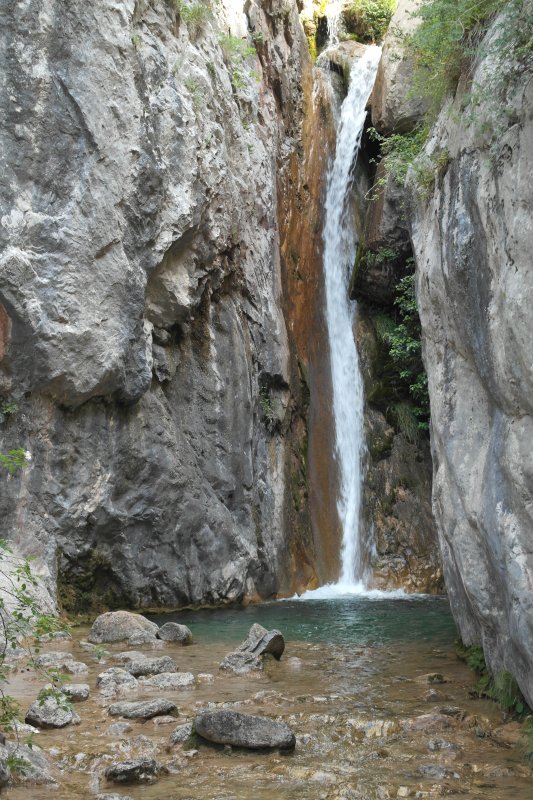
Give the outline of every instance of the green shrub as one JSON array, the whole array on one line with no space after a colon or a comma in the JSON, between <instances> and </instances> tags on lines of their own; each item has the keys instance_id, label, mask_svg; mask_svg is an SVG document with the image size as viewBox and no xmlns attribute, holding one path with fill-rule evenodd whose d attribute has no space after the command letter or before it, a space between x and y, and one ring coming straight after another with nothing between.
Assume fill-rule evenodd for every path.
<instances>
[{"instance_id":1,"label":"green shrub","mask_svg":"<svg viewBox=\"0 0 533 800\"><path fill-rule=\"evenodd\" d=\"M13 474L26 465L29 459L29 455L23 448L11 449L7 454L0 453L0 467L6 470L9 474Z\"/></svg>"},{"instance_id":2,"label":"green shrub","mask_svg":"<svg viewBox=\"0 0 533 800\"><path fill-rule=\"evenodd\" d=\"M187 4L181 0L174 0L174 7L178 12L180 19L185 23L190 34L193 39L199 36L212 16L212 6L210 0L200 0Z\"/></svg>"},{"instance_id":3,"label":"green shrub","mask_svg":"<svg viewBox=\"0 0 533 800\"><path fill-rule=\"evenodd\" d=\"M343 11L343 19L347 34L354 34L359 41L377 43L381 42L387 30L396 5L395 0L355 0Z\"/></svg>"},{"instance_id":4,"label":"green shrub","mask_svg":"<svg viewBox=\"0 0 533 800\"><path fill-rule=\"evenodd\" d=\"M223 53L224 59L230 73L230 79L233 87L236 91L245 87L248 78L257 79L258 75L250 66L247 70L246 63L251 57L255 58L256 52L254 47L249 47L246 41L230 34L219 36L219 42Z\"/></svg>"}]
</instances>

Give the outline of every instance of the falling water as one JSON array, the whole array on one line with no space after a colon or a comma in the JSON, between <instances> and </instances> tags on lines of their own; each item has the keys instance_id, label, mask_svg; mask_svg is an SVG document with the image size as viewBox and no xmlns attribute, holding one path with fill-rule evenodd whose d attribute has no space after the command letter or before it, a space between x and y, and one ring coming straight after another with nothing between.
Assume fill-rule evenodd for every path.
<instances>
[{"instance_id":1,"label":"falling water","mask_svg":"<svg viewBox=\"0 0 533 800\"><path fill-rule=\"evenodd\" d=\"M328 47L339 43L339 35L338 28L342 10L342 6L340 2L330 2L326 8L325 11L328 29L328 41L327 43Z\"/></svg>"},{"instance_id":2,"label":"falling water","mask_svg":"<svg viewBox=\"0 0 533 800\"><path fill-rule=\"evenodd\" d=\"M353 329L355 306L348 298L348 283L356 252L356 235L353 218L350 212L349 195L352 184L354 163L359 149L366 112L365 107L373 85L380 56L380 47L368 47L362 57L355 61L351 69L349 89L342 106L334 161L328 174L324 232L324 267L326 290L326 311L332 375L334 421L336 434L335 445L339 474L338 510L342 529L341 574L335 587L336 593L363 590L363 572L359 525L362 487L363 421L363 387Z\"/></svg>"}]
</instances>

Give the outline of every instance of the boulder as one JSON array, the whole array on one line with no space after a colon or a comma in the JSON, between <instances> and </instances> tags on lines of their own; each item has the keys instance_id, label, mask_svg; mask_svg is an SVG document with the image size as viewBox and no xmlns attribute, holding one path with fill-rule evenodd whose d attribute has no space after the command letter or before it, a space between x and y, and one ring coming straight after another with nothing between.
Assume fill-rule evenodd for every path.
<instances>
[{"instance_id":1,"label":"boulder","mask_svg":"<svg viewBox=\"0 0 533 800\"><path fill-rule=\"evenodd\" d=\"M157 633L158 638L167 641L177 642L186 645L192 644L193 640L192 634L189 628L184 625L172 622L168 622L160 627Z\"/></svg>"},{"instance_id":2,"label":"boulder","mask_svg":"<svg viewBox=\"0 0 533 800\"><path fill-rule=\"evenodd\" d=\"M158 626L141 615L125 611L106 612L99 616L94 622L88 637L88 641L94 644L109 643L123 641L142 633L150 641L155 639L158 630ZM145 640L142 636L143 639L142 644Z\"/></svg>"},{"instance_id":3,"label":"boulder","mask_svg":"<svg viewBox=\"0 0 533 800\"><path fill-rule=\"evenodd\" d=\"M62 728L72 723L77 724L80 720L79 716L70 708L68 698L64 695L46 697L44 700L36 700L30 706L26 714L25 722L36 727L45 729Z\"/></svg>"},{"instance_id":4,"label":"boulder","mask_svg":"<svg viewBox=\"0 0 533 800\"><path fill-rule=\"evenodd\" d=\"M157 779L159 773L162 767L155 759L145 758L139 758L113 764L105 770L105 777L109 782L127 784L152 782Z\"/></svg>"},{"instance_id":5,"label":"boulder","mask_svg":"<svg viewBox=\"0 0 533 800\"><path fill-rule=\"evenodd\" d=\"M286 724L268 718L244 714L237 712L225 710L203 712L197 716L194 723L194 729L197 734L208 741L213 743L251 749L278 749L288 751L294 750L296 740L294 734Z\"/></svg>"},{"instance_id":6,"label":"boulder","mask_svg":"<svg viewBox=\"0 0 533 800\"><path fill-rule=\"evenodd\" d=\"M43 751L35 743L32 747L14 742L15 743L8 743L2 750L7 752L9 758L17 760L16 775L16 783L47 784L55 783L48 760ZM0 754L0 765L4 759Z\"/></svg>"},{"instance_id":7,"label":"boulder","mask_svg":"<svg viewBox=\"0 0 533 800\"><path fill-rule=\"evenodd\" d=\"M247 637L235 651L227 655L219 665L221 670L234 672L236 674L244 674L263 670L262 656L271 655L279 661L284 651L285 643L282 633L275 629L270 631L255 622L250 629Z\"/></svg>"},{"instance_id":8,"label":"boulder","mask_svg":"<svg viewBox=\"0 0 533 800\"><path fill-rule=\"evenodd\" d=\"M147 678L140 678L139 683L146 688L155 688L163 690L174 690L190 688L194 687L195 683L195 679L193 674L189 672L179 673L181 672L164 672Z\"/></svg>"},{"instance_id":9,"label":"boulder","mask_svg":"<svg viewBox=\"0 0 533 800\"><path fill-rule=\"evenodd\" d=\"M62 691L72 702L80 702L88 699L90 692L90 688L88 684L77 684L72 683L62 685Z\"/></svg>"},{"instance_id":10,"label":"boulder","mask_svg":"<svg viewBox=\"0 0 533 800\"><path fill-rule=\"evenodd\" d=\"M6 786L9 781L11 774L10 769L8 765L9 753L8 749L2 744L0 744L0 787Z\"/></svg>"},{"instance_id":11,"label":"boulder","mask_svg":"<svg viewBox=\"0 0 533 800\"><path fill-rule=\"evenodd\" d=\"M72 653L61 651L51 651L49 652L43 653L35 657L34 662L35 666L42 669L56 668L61 669L67 664L74 662L74 657Z\"/></svg>"},{"instance_id":12,"label":"boulder","mask_svg":"<svg viewBox=\"0 0 533 800\"><path fill-rule=\"evenodd\" d=\"M174 731L170 734L169 738L169 742L170 746L185 742L193 733L193 727L192 723L186 723L177 726Z\"/></svg>"},{"instance_id":13,"label":"boulder","mask_svg":"<svg viewBox=\"0 0 533 800\"><path fill-rule=\"evenodd\" d=\"M134 690L138 687L138 683L136 679L131 673L124 669L119 667L111 667L98 675L96 684L102 694L114 694L127 691Z\"/></svg>"},{"instance_id":14,"label":"boulder","mask_svg":"<svg viewBox=\"0 0 533 800\"><path fill-rule=\"evenodd\" d=\"M149 719L157 716L169 714L177 710L177 706L174 702L164 699L153 699L155 700L128 702L118 702L113 704L109 707L108 712L111 716L120 716L129 719Z\"/></svg>"},{"instance_id":15,"label":"boulder","mask_svg":"<svg viewBox=\"0 0 533 800\"><path fill-rule=\"evenodd\" d=\"M239 646L238 650L248 652L256 656L271 655L278 660L281 658L285 648L284 638L280 631L274 629L269 631L260 625L256 623L250 629L247 639Z\"/></svg>"},{"instance_id":16,"label":"boulder","mask_svg":"<svg viewBox=\"0 0 533 800\"><path fill-rule=\"evenodd\" d=\"M141 657L137 656L125 662L124 669L135 677L165 673L171 673L176 672L177 668L176 662L168 656L151 658L141 655Z\"/></svg>"}]
</instances>

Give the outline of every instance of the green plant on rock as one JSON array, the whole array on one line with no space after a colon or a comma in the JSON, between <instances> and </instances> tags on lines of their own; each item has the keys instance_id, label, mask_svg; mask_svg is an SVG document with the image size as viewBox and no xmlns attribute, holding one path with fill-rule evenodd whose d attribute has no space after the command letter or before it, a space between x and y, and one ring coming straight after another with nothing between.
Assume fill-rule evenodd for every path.
<instances>
[{"instance_id":1,"label":"green plant on rock","mask_svg":"<svg viewBox=\"0 0 533 800\"><path fill-rule=\"evenodd\" d=\"M173 0L174 7L178 13L181 21L185 23L190 34L193 39L197 38L203 31L207 23L212 17L212 3L208 0L197 0L191 3L187 3L182 0Z\"/></svg>"},{"instance_id":2,"label":"green plant on rock","mask_svg":"<svg viewBox=\"0 0 533 800\"><path fill-rule=\"evenodd\" d=\"M25 466L31 458L30 454L22 448L17 448L9 451L5 454L0 452L0 470L3 469L10 474L14 474Z\"/></svg>"},{"instance_id":3,"label":"green plant on rock","mask_svg":"<svg viewBox=\"0 0 533 800\"><path fill-rule=\"evenodd\" d=\"M242 89L246 86L247 80L258 78L257 72L247 65L248 60L256 57L256 52L254 47L249 47L246 41L230 34L224 34L219 37L219 42L221 47L225 62L228 68L232 85L235 91Z\"/></svg>"},{"instance_id":4,"label":"green plant on rock","mask_svg":"<svg viewBox=\"0 0 533 800\"><path fill-rule=\"evenodd\" d=\"M18 405L16 401L12 400L6 400L2 402L0 409L3 415L8 416L15 415L18 411Z\"/></svg>"},{"instance_id":5,"label":"green plant on rock","mask_svg":"<svg viewBox=\"0 0 533 800\"><path fill-rule=\"evenodd\" d=\"M343 10L343 19L347 34L353 34L359 41L379 43L384 37L395 9L396 0L354 0Z\"/></svg>"},{"instance_id":6,"label":"green plant on rock","mask_svg":"<svg viewBox=\"0 0 533 800\"><path fill-rule=\"evenodd\" d=\"M456 654L480 677L474 691L478 696L491 699L497 703L502 710L515 716L521 718L529 711L528 706L518 685L512 674L505 670L503 670L491 675L486 663L483 650L479 645L465 646L460 640L456 645Z\"/></svg>"}]
</instances>

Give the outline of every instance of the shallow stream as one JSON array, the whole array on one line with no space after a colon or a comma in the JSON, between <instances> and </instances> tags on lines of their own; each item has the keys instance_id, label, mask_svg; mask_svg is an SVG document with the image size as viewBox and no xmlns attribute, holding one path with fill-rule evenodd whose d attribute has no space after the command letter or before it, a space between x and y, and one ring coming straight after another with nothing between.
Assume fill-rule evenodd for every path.
<instances>
[{"instance_id":1,"label":"shallow stream","mask_svg":"<svg viewBox=\"0 0 533 800\"><path fill-rule=\"evenodd\" d=\"M43 650L66 650L89 666L89 675L71 679L91 684L90 700L75 705L82 722L59 731L43 731L34 738L57 765L58 786L18 787L5 792L6 800L62 800L93 797L100 792L115 792L140 800L272 800L281 796L289 800L341 800L457 796L470 798L532 800L532 772L523 762L519 747L504 744L497 730L506 721L495 704L469 696L476 677L455 655L453 644L456 633L446 600L438 598L372 600L355 597L331 600L286 601L236 609L189 611L151 617L158 622L177 620L191 627L196 643L186 648L160 642L157 648L108 645L91 655L79 643L87 638L88 628L75 628L73 641L49 643ZM122 699L166 697L178 703L177 720L134 722L124 735L109 734L109 726L117 720L106 713L111 700L103 700L94 686L98 673L119 663L112 656L128 649L142 650L148 655L172 655L181 671L212 674L215 680L182 691L138 690ZM272 716L288 723L298 738L294 754L240 752L200 745L186 751L181 744L168 749L168 737L176 725L192 719L196 711L211 702L246 712ZM287 646L281 662L269 661L263 676L239 677L217 672L222 657L241 642L254 622L283 631ZM102 772L112 763L141 755L155 757L170 770L152 785L116 787L107 784ZM43 684L42 677L19 666L10 688L25 710Z\"/></svg>"}]
</instances>

